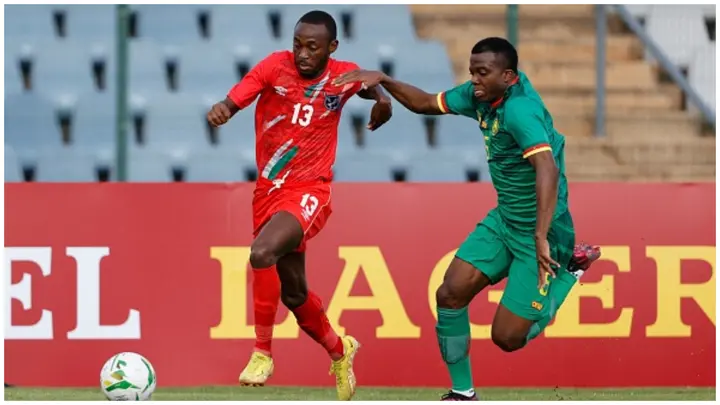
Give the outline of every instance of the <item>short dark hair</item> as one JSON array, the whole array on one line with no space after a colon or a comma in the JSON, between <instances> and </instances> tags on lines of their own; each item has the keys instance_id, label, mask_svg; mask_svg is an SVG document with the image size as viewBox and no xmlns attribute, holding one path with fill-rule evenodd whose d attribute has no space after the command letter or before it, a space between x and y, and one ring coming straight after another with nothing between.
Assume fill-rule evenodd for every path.
<instances>
[{"instance_id":1,"label":"short dark hair","mask_svg":"<svg viewBox=\"0 0 720 405\"><path fill-rule=\"evenodd\" d=\"M472 49L472 54L476 54L490 52L501 55L506 59L507 65L506 67L516 73L518 70L518 55L514 46L506 39L497 37L491 37L478 41Z\"/></svg>"},{"instance_id":2,"label":"short dark hair","mask_svg":"<svg viewBox=\"0 0 720 405\"><path fill-rule=\"evenodd\" d=\"M299 19L298 23L304 23L316 25L324 25L328 31L331 41L336 40L337 36L337 25L333 17L329 13L319 10L314 10L305 14Z\"/></svg>"}]
</instances>

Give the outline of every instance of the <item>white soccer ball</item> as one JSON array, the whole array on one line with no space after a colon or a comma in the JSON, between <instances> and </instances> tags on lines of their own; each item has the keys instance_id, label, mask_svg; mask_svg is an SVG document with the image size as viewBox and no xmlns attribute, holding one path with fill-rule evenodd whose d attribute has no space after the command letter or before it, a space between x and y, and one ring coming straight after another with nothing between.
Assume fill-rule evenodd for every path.
<instances>
[{"instance_id":1,"label":"white soccer ball","mask_svg":"<svg viewBox=\"0 0 720 405\"><path fill-rule=\"evenodd\" d=\"M118 401L143 401L150 400L155 389L157 380L155 372L149 361L139 354L130 352L124 352L115 355L106 362L102 368L100 376L100 384L103 392L109 400Z\"/></svg>"}]
</instances>

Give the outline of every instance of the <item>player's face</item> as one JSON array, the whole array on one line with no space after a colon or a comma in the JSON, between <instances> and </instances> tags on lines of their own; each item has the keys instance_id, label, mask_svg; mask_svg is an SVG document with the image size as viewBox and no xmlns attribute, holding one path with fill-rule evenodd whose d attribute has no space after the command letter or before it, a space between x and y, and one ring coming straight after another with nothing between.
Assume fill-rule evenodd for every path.
<instances>
[{"instance_id":1,"label":"player's face","mask_svg":"<svg viewBox=\"0 0 720 405\"><path fill-rule=\"evenodd\" d=\"M294 60L297 69L302 76L310 78L316 78L325 68L330 56L336 49L338 44L338 40L330 40L330 35L326 27L320 24L316 24L298 23L295 29L293 46Z\"/></svg>"},{"instance_id":2,"label":"player's face","mask_svg":"<svg viewBox=\"0 0 720 405\"><path fill-rule=\"evenodd\" d=\"M472 54L470 60L470 67L471 81L474 86L474 95L479 101L491 102L503 96L507 88L513 77L513 71L506 68L506 63L505 59L502 55L491 52L485 52L478 54Z\"/></svg>"}]
</instances>

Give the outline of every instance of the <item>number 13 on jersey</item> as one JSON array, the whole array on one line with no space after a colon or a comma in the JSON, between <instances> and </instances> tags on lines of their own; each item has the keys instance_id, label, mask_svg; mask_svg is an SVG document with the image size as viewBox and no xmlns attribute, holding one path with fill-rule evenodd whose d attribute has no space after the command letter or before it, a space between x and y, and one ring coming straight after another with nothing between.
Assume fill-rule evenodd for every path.
<instances>
[{"instance_id":1,"label":"number 13 on jersey","mask_svg":"<svg viewBox=\"0 0 720 405\"><path fill-rule=\"evenodd\" d=\"M298 103L294 105L293 115L291 120L292 124L298 124L303 127L306 127L310 124L314 110L313 105Z\"/></svg>"}]
</instances>

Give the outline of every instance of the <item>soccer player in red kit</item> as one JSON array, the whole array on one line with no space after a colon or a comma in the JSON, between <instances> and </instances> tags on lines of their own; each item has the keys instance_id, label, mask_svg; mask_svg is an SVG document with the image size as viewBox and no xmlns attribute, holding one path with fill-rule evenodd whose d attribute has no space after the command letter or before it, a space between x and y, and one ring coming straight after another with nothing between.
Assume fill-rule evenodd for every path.
<instances>
[{"instance_id":1,"label":"soccer player in red kit","mask_svg":"<svg viewBox=\"0 0 720 405\"><path fill-rule=\"evenodd\" d=\"M346 101L355 94L363 98L375 100L368 128L373 131L391 118L390 100L379 87L365 88L361 83L333 86L331 82L342 74L358 69L356 64L329 58L338 46L336 23L330 15L321 11L311 11L303 16L295 27L293 51L281 51L273 53L256 65L229 93L225 100L214 105L207 119L214 127L224 124L239 110L247 107L260 95L255 111L256 153L258 176L253 202L254 241L251 248L250 262L253 269L253 288L256 331L256 346L250 361L239 378L243 385L263 385L273 372L274 365L271 353L272 332L279 300L294 314L301 329L325 348L332 360L331 372L335 374L338 398L347 401L354 395L356 382L352 367L359 344L352 336L339 337L333 330L325 314L320 298L306 287L305 256L306 242L322 229L331 213L331 194L332 166L335 159L340 113Z\"/></svg>"}]
</instances>

